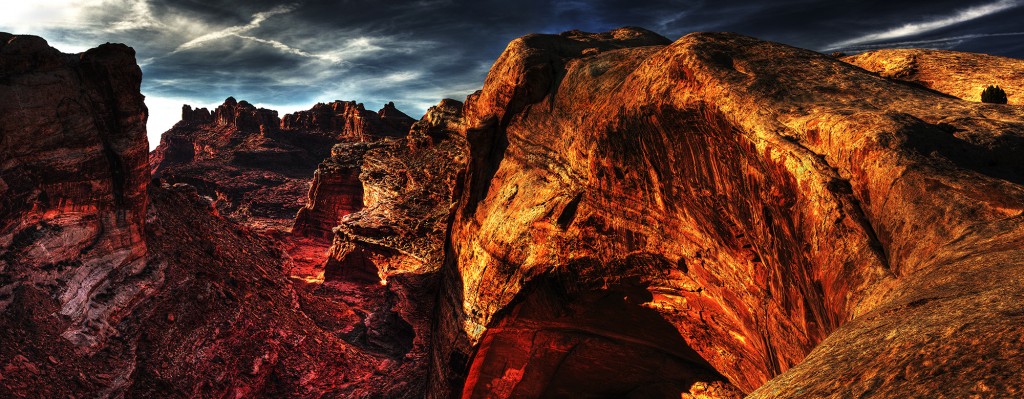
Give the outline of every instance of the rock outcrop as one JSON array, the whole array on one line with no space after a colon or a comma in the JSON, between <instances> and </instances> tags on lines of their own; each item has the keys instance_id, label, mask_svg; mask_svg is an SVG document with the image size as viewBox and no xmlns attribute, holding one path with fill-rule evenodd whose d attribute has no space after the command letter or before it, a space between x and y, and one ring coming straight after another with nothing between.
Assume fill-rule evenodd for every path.
<instances>
[{"instance_id":1,"label":"rock outcrop","mask_svg":"<svg viewBox=\"0 0 1024 399\"><path fill-rule=\"evenodd\" d=\"M999 86L1005 90L1009 104L1024 105L1024 60L990 55L942 50L908 49L883 49L842 58L844 61L876 73L883 77L910 82L969 101L979 102L982 91L989 86Z\"/></svg>"},{"instance_id":2,"label":"rock outcrop","mask_svg":"<svg viewBox=\"0 0 1024 399\"><path fill-rule=\"evenodd\" d=\"M61 320L62 336L84 350L97 347L111 334L125 311L153 282L142 275L147 252L143 232L149 176L146 167L147 149L145 125L148 112L139 91L142 73L134 61L134 51L123 45L107 44L77 55L61 54L40 37L0 34L0 133L0 313L36 295L54 298L52 313Z\"/></svg>"},{"instance_id":3,"label":"rock outcrop","mask_svg":"<svg viewBox=\"0 0 1024 399\"><path fill-rule=\"evenodd\" d=\"M294 232L334 238L314 293L348 299L359 314L367 315L347 336L348 341L368 350L390 354L405 360L406 374L399 380L419 384L413 394L421 397L425 393L439 269L444 259L446 231L450 221L453 192L466 163L465 141L455 128L461 124L461 102L446 100L430 109L405 138L386 139L371 143L348 143L335 145L331 158L322 163L310 192L310 200L298 215Z\"/></svg>"},{"instance_id":4,"label":"rock outcrop","mask_svg":"<svg viewBox=\"0 0 1024 399\"><path fill-rule=\"evenodd\" d=\"M673 43L640 29L622 29L603 34L530 35L512 42L493 67L482 90L466 99L464 125L470 151L469 166L453 224L434 338L431 397L535 397L567 395L633 397L837 397L1016 395L1022 390L1016 358L1024 351L1020 276L1024 275L1024 164L1018 155L1024 144L1024 109L971 103L916 86L887 80L825 55L733 34L691 34Z\"/></svg>"},{"instance_id":5,"label":"rock outcrop","mask_svg":"<svg viewBox=\"0 0 1024 399\"><path fill-rule=\"evenodd\" d=\"M139 88L141 75L130 47L109 44L77 55L61 54L36 37L0 34L0 94L0 193L0 397L164 397L169 398L246 397L422 397L426 377L424 357L411 352L417 334L394 308L401 301L378 283L349 287L306 284L288 278L289 260L278 241L218 213L216 200L201 194L199 188L182 182L150 184L145 126L147 112ZM229 143L240 130L258 136L275 133L275 113L231 101L213 112L185 108L180 127L218 125L205 131L211 140L185 147L201 159L217 148L216 133L225 133ZM167 146L161 154L167 160L182 154Z\"/></svg>"},{"instance_id":6,"label":"rock outcrop","mask_svg":"<svg viewBox=\"0 0 1024 399\"><path fill-rule=\"evenodd\" d=\"M371 142L387 137L403 136L414 121L388 103L379 113L365 111L362 104L338 101L330 104L317 104L310 110L287 115L280 119L275 111L255 107L247 102L229 98L212 112L204 108L183 107L182 120L161 137L161 144L154 151L151 161L152 175L171 183L185 183L198 187L200 194L214 199L218 210L225 215L259 230L280 233L287 232L292 226L297 211L304 206L310 183L325 184L314 180L313 172L321 161L330 155L330 147L339 142ZM345 177L323 172L326 188L345 183L333 181ZM358 209L357 203L340 206ZM353 176L349 176L348 183L354 183Z\"/></svg>"},{"instance_id":7,"label":"rock outcrop","mask_svg":"<svg viewBox=\"0 0 1024 399\"><path fill-rule=\"evenodd\" d=\"M355 142L337 144L332 149L331 156L319 165L314 174L305 205L298 211L292 231L295 235L306 237L315 237L330 241L333 236L332 230L341 223L342 217L360 210L364 207L363 194L363 186L360 176L363 156L371 147L380 145L375 143Z\"/></svg>"},{"instance_id":8,"label":"rock outcrop","mask_svg":"<svg viewBox=\"0 0 1024 399\"><path fill-rule=\"evenodd\" d=\"M388 281L391 275L407 273L424 274L437 272L444 258L443 243L451 212L453 193L460 173L465 167L465 143L461 135L449 127L459 125L462 104L453 100L445 100L430 109L403 140L385 141L374 147L340 145L335 148L334 162L358 159L364 208L337 220L334 239L325 271L328 278L363 278L372 281Z\"/></svg>"},{"instance_id":9,"label":"rock outcrop","mask_svg":"<svg viewBox=\"0 0 1024 399\"><path fill-rule=\"evenodd\" d=\"M321 132L336 137L338 141L373 141L383 137L400 137L405 135L415 120L398 110L393 103L389 103L376 113L365 110L364 106L353 101L337 101L330 103L319 103L309 110L286 115L283 121L283 129Z\"/></svg>"},{"instance_id":10,"label":"rock outcrop","mask_svg":"<svg viewBox=\"0 0 1024 399\"><path fill-rule=\"evenodd\" d=\"M601 34L530 35L513 41L492 68L482 89L461 102L445 99L415 123L391 104L375 114L354 103L336 102L284 117L231 98L212 111L187 107L147 163L140 74L130 47L108 44L78 55L61 54L36 37L0 34L0 340L0 397L328 397L443 398L580 397L685 398L1019 396L1024 393L1019 359L1024 353L1024 147L1024 107L973 103L947 94L999 74L918 52L909 73L889 73L889 56L834 57L734 34L697 32L673 42L641 28L624 28ZM326 249L325 259L294 277L296 256ZM999 83L1013 99L1021 89L1012 76ZM946 87L937 73L954 76Z\"/></svg>"}]
</instances>

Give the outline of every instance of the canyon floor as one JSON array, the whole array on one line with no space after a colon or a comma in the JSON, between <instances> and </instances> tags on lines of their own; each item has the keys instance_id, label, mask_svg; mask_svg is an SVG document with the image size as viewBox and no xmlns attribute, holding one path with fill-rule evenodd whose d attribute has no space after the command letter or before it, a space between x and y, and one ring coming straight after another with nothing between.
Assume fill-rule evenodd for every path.
<instances>
[{"instance_id":1,"label":"canyon floor","mask_svg":"<svg viewBox=\"0 0 1024 399\"><path fill-rule=\"evenodd\" d=\"M462 100L442 99L417 121L390 103L375 111L356 101L334 101L285 115L230 97L213 110L183 105L181 119L150 153L141 72L131 47L109 43L79 54L62 54L39 37L0 34L0 397L138 398L842 398L945 397L1014 398L1024 391L1024 105L1024 60L936 50L883 50L837 57L730 33L694 33L673 41L641 28L621 28L609 32L530 35L512 41L492 67L481 89ZM990 84L1005 88L1009 104L980 103L979 93Z\"/></svg>"}]
</instances>

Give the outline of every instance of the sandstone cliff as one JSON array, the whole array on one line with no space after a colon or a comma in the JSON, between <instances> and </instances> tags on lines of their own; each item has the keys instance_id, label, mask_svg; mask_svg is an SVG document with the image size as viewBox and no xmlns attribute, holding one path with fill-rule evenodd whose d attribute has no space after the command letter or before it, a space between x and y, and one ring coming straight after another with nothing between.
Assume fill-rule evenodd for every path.
<instances>
[{"instance_id":1,"label":"sandstone cliff","mask_svg":"<svg viewBox=\"0 0 1024 399\"><path fill-rule=\"evenodd\" d=\"M337 101L330 103L319 103L307 111L301 111L285 116L282 126L286 129L323 132L335 137L340 141L373 141L381 137L400 137L405 135L415 120L398 110L393 103L389 103L376 113L365 110L364 106L353 101Z\"/></svg>"},{"instance_id":2,"label":"sandstone cliff","mask_svg":"<svg viewBox=\"0 0 1024 399\"><path fill-rule=\"evenodd\" d=\"M229 98L212 112L184 106L181 121L164 134L150 161L153 175L171 183L181 182L196 186L201 194L213 198L219 211L235 220L263 231L284 232L290 229L296 213L305 203L309 186L313 181L313 172L321 161L329 156L331 146L339 142L372 141L404 135L415 120L398 111L391 102L377 113L366 111L360 103L339 101L329 104L317 104L310 110L278 117L276 111L258 108L247 102Z\"/></svg>"},{"instance_id":3,"label":"sandstone cliff","mask_svg":"<svg viewBox=\"0 0 1024 399\"><path fill-rule=\"evenodd\" d=\"M0 199L0 397L158 397L165 398L248 397L422 397L426 377L424 357L412 351L417 334L394 308L398 299L379 283L334 287L308 285L288 278L289 259L274 239L217 212L217 200L202 195L197 187L183 183L150 184L145 126L147 112L139 88L141 75L130 47L108 44L78 55L61 54L36 37L0 34L0 94ZM203 124L210 140L179 148L164 147L163 160L175 162L181 154L209 157L216 144L243 136L262 142L277 140L277 113L230 100L214 111L185 109L179 131ZM226 158L260 146L240 146Z\"/></svg>"},{"instance_id":4,"label":"sandstone cliff","mask_svg":"<svg viewBox=\"0 0 1024 399\"><path fill-rule=\"evenodd\" d=\"M445 99L415 123L391 104L375 114L354 103L336 102L284 117L231 98L213 111L183 107L182 121L167 133L148 164L163 182L149 184L139 68L129 47L108 44L78 55L61 54L37 37L0 35L0 343L0 397L369 397L400 398L617 397L654 398L823 397L1014 397L1023 394L1019 360L1024 350L1024 107L970 102L926 72L941 62L915 55L913 73L889 73L864 59L842 59L733 34L699 33L671 41L639 28L622 28L609 32L527 36L513 41L494 65L482 89L461 103ZM942 54L954 82L988 81L1001 66L955 66L975 56ZM326 259L292 279L295 254L326 249ZM1007 77L1011 102L1020 86Z\"/></svg>"},{"instance_id":5,"label":"sandstone cliff","mask_svg":"<svg viewBox=\"0 0 1024 399\"><path fill-rule=\"evenodd\" d=\"M433 397L539 397L559 395L653 397L734 397L753 392L753 397L874 397L1012 395L1022 392L1015 358L1022 353L1022 272L1024 268L1024 161L1017 155L1024 147L1024 109L966 102L921 87L894 82L818 53L731 34L692 34L672 43L640 29L622 29L603 34L530 35L512 42L493 67L482 90L466 99L464 129L470 148L469 168L453 225L435 336L431 386Z\"/></svg>"},{"instance_id":6,"label":"sandstone cliff","mask_svg":"<svg viewBox=\"0 0 1024 399\"><path fill-rule=\"evenodd\" d=\"M451 215L453 192L466 163L464 140L455 128L461 121L462 103L445 99L426 113L405 138L383 140L372 143L343 143L335 146L331 157L320 165L306 205L298 214L294 232L333 239L326 262L315 271L305 271L306 275L319 273L313 292L318 295L332 295L350 302L355 311L369 315L349 334L350 340L371 349L400 356L406 361L408 373L400 380L419 387L409 395L422 396L426 388L427 371L437 292L438 271L444 258L445 238Z\"/></svg>"},{"instance_id":7,"label":"sandstone cliff","mask_svg":"<svg viewBox=\"0 0 1024 399\"><path fill-rule=\"evenodd\" d=\"M149 179L146 167L147 151L145 125L148 113L139 90L142 75L134 60L134 50L122 45L107 44L77 55L60 54L39 37L0 34L0 69L3 75L0 91L0 157L0 312L34 294L55 298L55 317L61 318L61 335L82 348L93 348L109 336L126 309L153 282L140 274L145 266L146 246L143 236L143 222L146 212L146 190Z\"/></svg>"},{"instance_id":8,"label":"sandstone cliff","mask_svg":"<svg viewBox=\"0 0 1024 399\"><path fill-rule=\"evenodd\" d=\"M928 88L969 101L980 102L980 95L985 88L991 85L999 86L1005 90L1009 104L1024 104L1024 60L980 54L940 50L908 49L886 49L863 53L855 56L843 57L844 61L876 73L883 77L920 84Z\"/></svg>"}]
</instances>

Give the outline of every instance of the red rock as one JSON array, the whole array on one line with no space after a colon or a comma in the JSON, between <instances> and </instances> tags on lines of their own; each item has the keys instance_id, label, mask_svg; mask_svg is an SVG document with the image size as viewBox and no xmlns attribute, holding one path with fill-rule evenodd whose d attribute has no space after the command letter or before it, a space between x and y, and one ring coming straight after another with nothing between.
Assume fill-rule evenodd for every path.
<instances>
[{"instance_id":1,"label":"red rock","mask_svg":"<svg viewBox=\"0 0 1024 399\"><path fill-rule=\"evenodd\" d=\"M889 81L822 54L730 34L691 34L668 46L640 30L627 29L599 35L578 33L526 37L512 42L492 69L482 90L466 100L465 125L471 160L452 229L434 340L430 397L533 397L556 393L648 397L697 395L696 387L719 386L719 398L754 392L752 397L897 397L941 395L967 396L980 392L978 383L1011 396L1024 389L1015 374L992 371L1020 369L1012 360L1023 351L1020 302L1006 299L1022 295L1024 166L1014 154L1024 141L1024 112L1018 107L969 103L918 87ZM633 37L630 47L615 38Z\"/></svg>"},{"instance_id":2,"label":"red rock","mask_svg":"<svg viewBox=\"0 0 1024 399\"><path fill-rule=\"evenodd\" d=\"M373 146L357 145L340 145L335 147L332 159L322 165L340 164L359 165L360 197L364 207L357 212L336 219L335 237L325 271L327 278L353 278L371 281L387 281L391 275L404 273L421 274L434 273L440 266L444 258L443 243L450 215L453 193L459 174L465 166L465 141L450 128L461 124L462 103L452 100L446 100L430 108L405 139L382 141ZM320 202L315 193L311 191L311 203Z\"/></svg>"},{"instance_id":3,"label":"red rock","mask_svg":"<svg viewBox=\"0 0 1024 399\"><path fill-rule=\"evenodd\" d=\"M139 90L142 74L134 60L134 51L123 45L107 44L74 56L60 53L38 37L0 34L0 66L5 80L0 89L0 157L0 293L0 310L10 305L18 289L42 289L58 300L60 316L66 320L63 336L85 350L103 342L130 303L153 281L149 278L136 276L145 265L146 247L142 231L146 208L146 189L149 178L146 168L147 148L145 126L147 111Z\"/></svg>"},{"instance_id":4,"label":"red rock","mask_svg":"<svg viewBox=\"0 0 1024 399\"><path fill-rule=\"evenodd\" d=\"M464 140L452 128L461 124L461 102L446 100L430 109L405 138L386 139L370 144L361 143L336 145L330 159L321 164L318 174L321 183L311 188L309 206L299 213L295 231L308 230L311 221L320 220L319 226L336 225L332 234L334 238L324 270L324 282L320 290L358 298L353 305L369 313L356 328L348 331L349 340L362 347L390 354L393 362L380 364L381 372L400 366L405 374L394 379L398 385L414 384L417 388L409 395L421 397L425 391L438 276L444 257L444 239L450 217L453 192L466 160ZM357 174L359 190L325 186L331 181L323 177L343 169L348 177ZM351 213L331 205L359 201L363 206Z\"/></svg>"},{"instance_id":5,"label":"red rock","mask_svg":"<svg viewBox=\"0 0 1024 399\"><path fill-rule=\"evenodd\" d=\"M643 397L675 398L1021 396L1019 356L1024 355L1024 159L1024 112L1020 106L979 104L914 84L893 81L828 56L733 34L691 34L673 43L643 29L625 28L602 34L531 35L511 42L479 91L464 103L444 100L412 126L391 104L374 114L353 103L322 104L277 123L276 113L230 99L212 112L184 107L182 121L165 135L150 164L164 182L147 187L145 117L133 53L126 46L106 45L77 56L59 54L38 38L0 34L0 64L7 82L0 91L0 343L0 396L71 397ZM321 278L292 279L294 264L326 237L333 239ZM996 72L953 66L957 81L986 80ZM298 208L294 235L282 235ZM317 184L306 188L318 166Z\"/></svg>"},{"instance_id":6,"label":"red rock","mask_svg":"<svg viewBox=\"0 0 1024 399\"><path fill-rule=\"evenodd\" d=\"M353 101L337 101L330 103L319 103L309 110L296 112L285 116L282 125L284 129L321 132L333 136L339 141L372 141L382 137L400 137L405 135L415 120L395 108L394 104L390 103L376 113L365 110L364 106Z\"/></svg>"},{"instance_id":7,"label":"red rock","mask_svg":"<svg viewBox=\"0 0 1024 399\"><path fill-rule=\"evenodd\" d=\"M0 377L0 397L254 397L366 397L372 395L399 398L423 396L426 357L407 357L415 339L426 343L397 315L395 300L378 284L343 289L294 283L286 276L289 262L279 243L231 219L217 216L213 198L205 198L200 184L165 183L149 186L146 154L145 109L139 89L140 75L132 50L122 45L105 45L78 55L62 55L38 38L0 34L0 63L5 77L0 104L0 179L3 192L0 219ZM219 154L228 156L224 173L241 170L239 153L260 150L257 140L279 140L280 129L271 129L273 113L230 101L212 114L185 108L179 126L170 138L199 145L164 146L155 165L207 161ZM240 136L254 141L234 148L222 143ZM247 170L253 176L269 176L266 171ZM60 358L60 368L48 366ZM183 158L180 149L192 152Z\"/></svg>"},{"instance_id":8,"label":"red rock","mask_svg":"<svg viewBox=\"0 0 1024 399\"><path fill-rule=\"evenodd\" d=\"M992 85L999 86L1005 90L1009 104L1024 105L1024 60L981 54L941 50L909 49L884 49L841 58L846 62L876 73L883 77L910 82L969 101L980 102L980 95L985 88Z\"/></svg>"},{"instance_id":9,"label":"red rock","mask_svg":"<svg viewBox=\"0 0 1024 399\"><path fill-rule=\"evenodd\" d=\"M305 205L298 211L292 232L297 235L307 237L315 237L330 240L332 236L332 229L340 223L343 216L363 209L363 188L359 177L363 154L372 147L365 142L337 144L332 151L332 156L320 164L315 172Z\"/></svg>"},{"instance_id":10,"label":"red rock","mask_svg":"<svg viewBox=\"0 0 1024 399\"><path fill-rule=\"evenodd\" d=\"M247 102L229 98L212 112L183 105L182 120L161 137L161 143L151 157L152 175L173 183L179 182L194 185L202 195L212 198L221 214L264 231L285 232L291 228L297 211L304 206L310 183L329 189L338 186L355 186L355 174L344 178L342 170L322 171L320 180L315 180L313 173L319 163L329 155L331 146L341 141L373 141L383 137L405 135L413 120L389 104L378 113L365 111L361 103L337 101L329 104L317 104L311 110L285 115L284 120L278 119L276 111L257 108ZM314 212L309 226L302 224L298 235L324 235L334 226L326 222L326 216ZM359 202L355 200L345 204L312 204L311 208L335 213L358 210Z\"/></svg>"}]
</instances>

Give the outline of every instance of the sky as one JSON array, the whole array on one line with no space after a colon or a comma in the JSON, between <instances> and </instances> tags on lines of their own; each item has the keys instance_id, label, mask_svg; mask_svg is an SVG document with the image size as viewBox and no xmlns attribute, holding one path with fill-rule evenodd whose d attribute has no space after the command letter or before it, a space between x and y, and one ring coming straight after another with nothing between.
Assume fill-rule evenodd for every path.
<instances>
[{"instance_id":1,"label":"sky","mask_svg":"<svg viewBox=\"0 0 1024 399\"><path fill-rule=\"evenodd\" d=\"M1024 58L1024 0L949 1L793 0L764 1L718 0L499 0L349 1L345 0L245 1L207 0L0 0L0 32L40 35L63 52L80 52L106 42L124 43L134 48L144 75L142 87L150 113L148 129L151 148L157 145L160 135L180 119L181 104L213 108L230 96L285 113L336 100L356 100L375 110L390 101L415 118L444 98L460 99L480 88L489 68L510 40L531 33L557 33L573 29L600 32L623 26L642 26L674 40L693 31L731 31L823 52L842 51L850 53L885 47L916 47L960 50Z\"/></svg>"}]
</instances>

